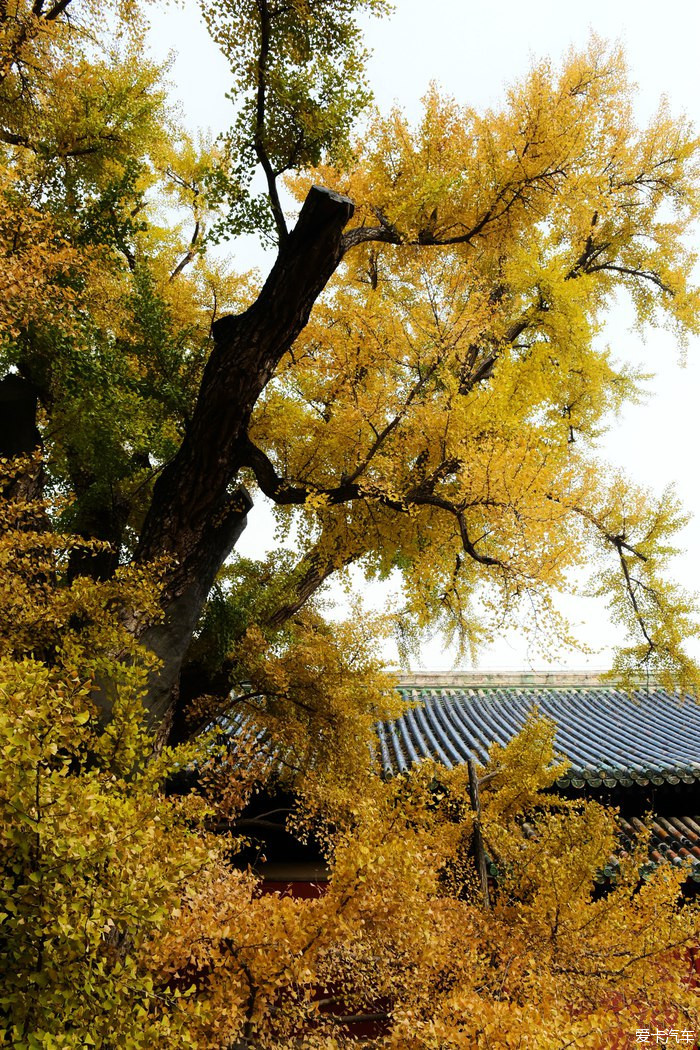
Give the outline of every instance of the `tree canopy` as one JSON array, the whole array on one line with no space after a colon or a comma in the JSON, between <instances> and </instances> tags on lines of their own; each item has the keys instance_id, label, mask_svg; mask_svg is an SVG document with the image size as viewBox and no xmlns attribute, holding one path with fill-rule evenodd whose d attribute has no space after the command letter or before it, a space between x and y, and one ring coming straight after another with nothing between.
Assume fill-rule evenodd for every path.
<instances>
[{"instance_id":1,"label":"tree canopy","mask_svg":"<svg viewBox=\"0 0 700 1050\"><path fill-rule=\"evenodd\" d=\"M623 56L595 39L556 68L544 62L508 93L502 111L479 114L430 88L416 127L397 110L384 116L369 109L357 15L369 3L204 5L205 22L231 65L237 117L232 131L210 144L193 142L173 123L158 70L144 55L143 13L116 8L108 40L95 25L95 12L75 1L55 8L18 8L7 17L2 111L4 248L3 359L37 397L48 484L70 497L60 524L111 546L90 558L76 553L70 571L105 578L121 563L162 564L162 617L142 638L162 661L147 702L175 740L207 721L190 713L206 694L220 710L236 681L250 677L240 655L252 645L293 647L291 624L329 578L353 564L370 577L400 573L406 601L391 623L407 649L426 627L438 627L471 649L515 621L550 640L568 636L552 611L552 596L579 566L596 562L595 582L630 638L615 668L694 683L695 669L681 645L693 626L691 603L667 578L666 562L682 513L669 495L642 492L608 470L596 455L596 439L612 412L637 391L635 362L620 363L596 336L615 296L625 290L641 324L669 323L681 337L699 324L686 235L696 213L697 149L691 129L662 106L647 128L636 128ZM295 550L255 566L235 560L235 545L254 499L271 499ZM278 246L268 279L238 273L212 248L253 230Z\"/></svg>"},{"instance_id":2,"label":"tree canopy","mask_svg":"<svg viewBox=\"0 0 700 1050\"><path fill-rule=\"evenodd\" d=\"M134 3L0 3L0 381L3 526L2 716L7 897L12 933L3 943L5 972L20 974L6 1002L10 1046L71 1046L93 1027L105 1045L337 1046L337 1022L319 1016L318 989L335 984L352 1010L379 993L393 1003L387 1046L521 1045L535 1004L554 1029L593 1047L615 1013L605 975L628 1005L643 1001L650 1016L662 998L688 1028L698 1015L673 959L697 932L696 912L675 908L681 877L663 872L639 891L636 853L604 902L591 893L590 880L613 846L614 817L592 806L556 808L541 792L553 782L551 731L538 723L495 764L485 819L506 880L492 915L475 898L464 848L473 831L464 778L421 769L407 783L383 784L371 771L373 724L401 708L376 652L379 637L393 630L406 652L436 626L471 650L513 623L555 645L570 635L552 601L583 565L629 636L613 670L623 679L645 671L669 684L696 689L699 672L683 647L696 625L691 600L666 574L682 512L671 496L641 491L601 463L596 442L611 413L639 390L640 370L600 345L601 326L617 295L628 295L640 325L667 324L682 338L700 328L688 236L698 210L698 144L690 127L663 105L647 127L636 127L623 54L595 39L559 64L537 63L498 110L480 114L429 88L419 123L371 109L359 19L386 9L379 0L231 0L202 6L204 20L231 67L235 126L212 142L188 137L169 108L164 71L149 59L144 42L147 13ZM239 844L211 833L234 824L259 774L255 754L231 754L217 737L240 707L276 738L304 807L297 820L320 835L334 868L330 893L314 905L258 897L254 879L229 865ZM400 574L404 604L387 616L368 617L357 605L341 625L323 607L323 585L352 566L369 578ZM235 548L256 500L273 503L284 539L266 560L238 558ZM266 279L236 270L236 239L255 231L275 250ZM169 802L159 789L171 774L192 762L205 771L202 797ZM526 814L534 820L533 846L517 830ZM583 875L567 885L567 856ZM117 864L125 871L123 890L109 875ZM136 988L138 1011L123 1005Z\"/></svg>"},{"instance_id":3,"label":"tree canopy","mask_svg":"<svg viewBox=\"0 0 700 1050\"><path fill-rule=\"evenodd\" d=\"M128 603L153 616L154 591L147 574L128 566L107 580L56 578L82 540L46 530L44 508L35 501L12 497L3 505L0 547L0 754L0 1039L15 1050L80 1046L252 1050L333 1050L355 1046L352 1019L379 1015L383 1029L371 1045L389 1050L580 1046L603 1050L640 1028L696 1032L700 1019L696 992L689 980L688 950L698 943L698 903L678 903L687 869L663 864L650 873L645 836L622 858L613 884L602 890L595 885L616 847L616 814L595 802L567 801L548 791L565 766L553 747L554 725L535 716L507 747L492 749L488 766L478 771L481 787L480 831L500 869L490 907L485 907L471 852L475 824L466 766L449 771L430 762L388 782L354 759L347 732L317 745L315 770L308 754L309 725L288 726L286 759L303 761L307 775L295 781L301 801L290 818L298 837L314 833L330 866L326 894L310 900L260 893L257 877L242 863L250 824L240 814L267 772L255 732L222 745L219 732L155 754L142 703L153 658L114 617L115 604ZM94 686L107 676L112 683L112 719L106 725L93 703ZM300 640L306 656L305 696L314 695L312 661L321 662L312 631ZM163 792L194 763L200 775L197 792ZM282 661L257 670L271 696L289 669ZM344 683L330 669L328 696L342 709ZM2 482L17 480L18 467L3 465ZM25 463L20 479L40 468ZM342 631L337 645L356 644Z\"/></svg>"}]
</instances>

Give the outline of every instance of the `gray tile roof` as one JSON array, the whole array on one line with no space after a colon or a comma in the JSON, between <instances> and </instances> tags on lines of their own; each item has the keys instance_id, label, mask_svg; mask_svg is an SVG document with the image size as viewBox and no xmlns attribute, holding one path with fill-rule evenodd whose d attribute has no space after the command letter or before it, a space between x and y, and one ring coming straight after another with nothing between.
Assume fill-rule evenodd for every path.
<instances>
[{"instance_id":1,"label":"gray tile roof","mask_svg":"<svg viewBox=\"0 0 700 1050\"><path fill-rule=\"evenodd\" d=\"M700 785L700 701L672 694L652 685L630 692L605 684L594 675L419 675L404 676L399 686L402 695L414 705L398 719L378 724L378 755L385 775L396 775L422 759L433 758L450 767L464 763L471 756L483 763L493 742L504 745L522 728L530 712L537 709L556 723L555 746L571 761L571 768L558 782L562 788L607 787L675 784ZM700 816L674 815L620 816L621 848L628 849L644 826L651 828L649 869L664 861L677 865L689 860L691 879L700 884ZM273 768L282 760L271 734L256 727L248 715L238 711L229 724L234 736L254 733L259 749ZM603 881L615 875L617 862L613 857L600 876Z\"/></svg>"},{"instance_id":2,"label":"gray tile roof","mask_svg":"<svg viewBox=\"0 0 700 1050\"><path fill-rule=\"evenodd\" d=\"M637 836L646 826L651 828L650 861L654 866L665 860L675 865L680 865L686 862L691 862L691 876L695 882L700 882L700 818L688 816L657 816L644 820L638 817L619 818L622 845L629 850Z\"/></svg>"},{"instance_id":3,"label":"gray tile roof","mask_svg":"<svg viewBox=\"0 0 700 1050\"><path fill-rule=\"evenodd\" d=\"M402 684L401 693L416 705L395 721L379 724L379 746L382 765L386 774L398 774L420 759L431 757L450 767L465 762L469 756L483 762L492 743L506 744L519 730L534 707L557 723L555 746L571 761L571 767L561 786L655 784L700 781L700 704L691 698L674 695L654 687L629 692L609 686L595 685L462 685L436 686Z\"/></svg>"}]
</instances>

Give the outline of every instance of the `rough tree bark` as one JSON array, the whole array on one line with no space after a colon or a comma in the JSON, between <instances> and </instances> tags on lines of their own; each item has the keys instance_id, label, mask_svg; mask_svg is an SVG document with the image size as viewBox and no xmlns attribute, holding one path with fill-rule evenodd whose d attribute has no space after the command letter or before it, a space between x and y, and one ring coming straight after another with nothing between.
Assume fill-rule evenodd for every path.
<instances>
[{"instance_id":1,"label":"rough tree bark","mask_svg":"<svg viewBox=\"0 0 700 1050\"><path fill-rule=\"evenodd\" d=\"M179 672L200 612L216 575L243 530L252 502L244 487L232 488L243 461L248 427L256 401L274 373L277 364L306 325L311 309L343 257L342 232L355 210L350 199L320 187L311 188L294 229L281 245L278 256L256 302L241 315L224 317L213 325L214 348L207 363L193 416L180 449L157 482L135 557L142 563L166 557L163 622L148 629L141 638L162 660L162 670L153 678L146 702L152 718L160 723L171 720Z\"/></svg>"},{"instance_id":2,"label":"rough tree bark","mask_svg":"<svg viewBox=\"0 0 700 1050\"><path fill-rule=\"evenodd\" d=\"M0 458L31 457L42 448L41 435L37 425L38 393L33 384L19 374L9 373L0 382ZM43 493L44 475L42 465L35 461L29 463L11 482L0 485L0 498L18 500L28 504L41 499ZM27 528L48 528L46 515L35 507L28 511L24 521Z\"/></svg>"}]
</instances>

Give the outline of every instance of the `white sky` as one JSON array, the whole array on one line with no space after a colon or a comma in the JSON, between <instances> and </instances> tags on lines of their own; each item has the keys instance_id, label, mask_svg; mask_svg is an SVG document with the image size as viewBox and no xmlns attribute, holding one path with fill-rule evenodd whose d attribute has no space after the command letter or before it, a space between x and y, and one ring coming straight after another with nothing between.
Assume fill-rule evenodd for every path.
<instances>
[{"instance_id":1,"label":"white sky","mask_svg":"<svg viewBox=\"0 0 700 1050\"><path fill-rule=\"evenodd\" d=\"M667 9L646 0L592 0L576 5L554 0L505 0L492 6L448 0L396 0L396 11L389 20L368 23L367 39L374 52L368 73L378 104L384 109L396 101L410 114L418 112L420 99L432 79L462 102L481 108L499 105L504 87L524 76L532 60L549 56L556 63L571 46L584 47L591 33L624 44L632 77L638 85L636 105L640 122L651 115L665 94L675 114L686 113L700 131L700 3L681 0ZM607 338L617 357L641 362L645 371L656 373L646 405L629 407L604 440L605 455L634 479L660 492L672 481L685 507L695 516L680 540L687 551L676 559L675 576L690 590L700 592L700 491L696 461L700 386L700 340L688 346L686 367L681 367L679 350L665 332L650 332L643 346L622 310L611 318ZM226 62L211 43L193 5L180 9L173 6L155 17L151 43L157 58L174 51L171 81L188 127L224 131L230 121L231 106L224 97L229 84ZM590 600L567 600L566 611L580 626L579 635L598 650L588 657L576 652L548 664L541 656L531 657L517 636L496 642L479 660L479 669L605 668L609 661L606 646L614 637L603 608ZM257 507L239 550L254 555L273 542L269 519ZM451 670L455 657L435 642L425 647L419 666L432 670ZM373 588L370 598L379 606L386 598L386 590ZM694 655L700 656L700 639L693 644Z\"/></svg>"}]
</instances>

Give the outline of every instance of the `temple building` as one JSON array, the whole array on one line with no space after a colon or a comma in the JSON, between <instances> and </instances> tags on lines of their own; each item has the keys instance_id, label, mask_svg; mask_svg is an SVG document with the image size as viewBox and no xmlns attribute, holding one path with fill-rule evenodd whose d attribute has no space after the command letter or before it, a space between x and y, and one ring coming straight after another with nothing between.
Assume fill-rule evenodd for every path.
<instances>
[{"instance_id":1,"label":"temple building","mask_svg":"<svg viewBox=\"0 0 700 1050\"><path fill-rule=\"evenodd\" d=\"M651 826L650 867L664 861L679 865L690 859L689 893L700 886L700 703L691 697L670 692L646 683L629 692L591 674L488 674L472 673L402 675L398 689L413 705L395 721L378 724L378 755L384 775L397 775L422 759L432 758L451 768L472 759L484 763L492 743L505 744L520 730L534 709L556 722L555 746L572 764L554 787L566 797L588 797L620 808L621 850L625 849L644 826ZM278 807L280 822L268 821L264 828L255 813L249 815L251 834L262 833L266 861L258 867L269 888L305 895L321 893L326 870L311 848L298 846L284 830L284 805ZM615 857L600 875L602 881L615 876Z\"/></svg>"}]
</instances>

